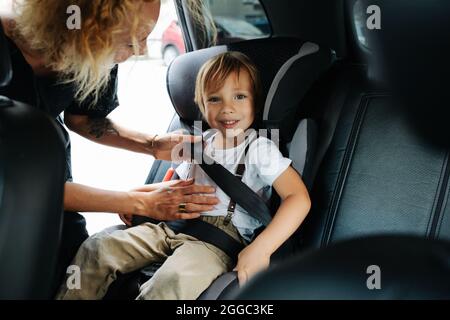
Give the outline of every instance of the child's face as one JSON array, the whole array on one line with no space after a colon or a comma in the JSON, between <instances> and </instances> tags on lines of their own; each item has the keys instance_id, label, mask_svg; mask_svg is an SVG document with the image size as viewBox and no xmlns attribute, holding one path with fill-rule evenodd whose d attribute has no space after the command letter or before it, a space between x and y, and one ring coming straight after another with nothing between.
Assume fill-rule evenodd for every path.
<instances>
[{"instance_id":1,"label":"child's face","mask_svg":"<svg viewBox=\"0 0 450 320\"><path fill-rule=\"evenodd\" d=\"M231 73L226 79L222 87L214 92L205 92L204 101L205 110L204 115L211 128L217 129L222 133L223 137L231 138L236 136L250 127L254 120L254 99L251 78L247 70L241 70L239 75L235 72Z\"/></svg>"}]
</instances>

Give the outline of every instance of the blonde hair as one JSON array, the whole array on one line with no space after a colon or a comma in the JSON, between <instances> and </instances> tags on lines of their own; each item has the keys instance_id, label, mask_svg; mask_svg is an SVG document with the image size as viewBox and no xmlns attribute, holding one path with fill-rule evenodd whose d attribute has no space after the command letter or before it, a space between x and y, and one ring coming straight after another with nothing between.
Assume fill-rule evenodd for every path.
<instances>
[{"instance_id":1,"label":"blonde hair","mask_svg":"<svg viewBox=\"0 0 450 320\"><path fill-rule=\"evenodd\" d=\"M60 75L62 82L73 83L77 86L75 96L78 101L85 101L89 96L93 95L93 104L97 101L99 96L109 82L110 68L113 63L117 34L123 33L123 26L129 22L134 53L138 52L138 29L142 22L139 13L144 2L148 3L161 0L19 0L15 0L15 8L17 15L15 19L17 32L23 41L33 50L37 51L44 59L45 64ZM66 25L68 15L67 8L72 5L77 5L81 10L81 30L69 30Z\"/></svg>"},{"instance_id":2,"label":"blonde hair","mask_svg":"<svg viewBox=\"0 0 450 320\"><path fill-rule=\"evenodd\" d=\"M205 111L204 100L207 93L216 91L223 86L228 76L235 72L239 75L242 69L243 70L247 71L252 82L252 90L253 90L255 113L261 110L261 88L259 74L255 65L247 56L239 52L232 52L234 51L220 54L208 60L201 68L197 76L195 91L195 101L203 115Z\"/></svg>"},{"instance_id":3,"label":"blonde hair","mask_svg":"<svg viewBox=\"0 0 450 320\"><path fill-rule=\"evenodd\" d=\"M201 48L209 47L217 44L218 36L218 31L216 26L211 12L205 0L186 0L188 10L190 14L191 20L194 24L197 29L198 34L194 36L201 41Z\"/></svg>"}]
</instances>

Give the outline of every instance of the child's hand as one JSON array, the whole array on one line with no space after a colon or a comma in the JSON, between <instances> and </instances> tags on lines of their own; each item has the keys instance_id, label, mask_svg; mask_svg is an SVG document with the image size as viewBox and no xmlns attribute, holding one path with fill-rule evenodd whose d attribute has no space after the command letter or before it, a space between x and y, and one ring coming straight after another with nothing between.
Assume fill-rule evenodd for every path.
<instances>
[{"instance_id":1,"label":"child's hand","mask_svg":"<svg viewBox=\"0 0 450 320\"><path fill-rule=\"evenodd\" d=\"M257 273L265 269L269 266L270 262L270 254L263 249L252 243L249 245L239 253L237 266L232 270L238 272L238 277L240 287L241 286Z\"/></svg>"}]
</instances>

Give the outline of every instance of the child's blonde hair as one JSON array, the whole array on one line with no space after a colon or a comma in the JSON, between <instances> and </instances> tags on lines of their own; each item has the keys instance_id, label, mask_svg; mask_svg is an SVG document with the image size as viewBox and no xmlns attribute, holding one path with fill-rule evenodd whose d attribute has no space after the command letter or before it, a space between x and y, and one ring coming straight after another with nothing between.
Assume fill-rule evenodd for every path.
<instances>
[{"instance_id":1,"label":"child's blonde hair","mask_svg":"<svg viewBox=\"0 0 450 320\"><path fill-rule=\"evenodd\" d=\"M245 54L238 52L225 52L214 57L207 61L202 67L197 75L195 93L195 101L203 115L205 111L204 100L207 92L217 91L221 87L223 86L226 79L231 73L235 72L239 75L242 70L248 71L252 84L255 112L257 114L261 107L261 90L259 74L255 65Z\"/></svg>"}]
</instances>

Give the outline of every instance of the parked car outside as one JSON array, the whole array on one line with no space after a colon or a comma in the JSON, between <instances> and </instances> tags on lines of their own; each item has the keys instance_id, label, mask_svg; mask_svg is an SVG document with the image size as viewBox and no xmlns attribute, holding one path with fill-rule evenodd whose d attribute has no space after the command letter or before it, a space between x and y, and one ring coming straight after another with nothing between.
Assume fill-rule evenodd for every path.
<instances>
[{"instance_id":1,"label":"parked car outside","mask_svg":"<svg viewBox=\"0 0 450 320\"><path fill-rule=\"evenodd\" d=\"M215 16L214 20L218 33L218 44L224 44L238 41L265 37L268 35L250 23L242 19L222 16ZM169 65L177 56L186 52L186 51L181 28L178 22L174 20L163 33L162 38L161 51L163 59L165 65Z\"/></svg>"},{"instance_id":2,"label":"parked car outside","mask_svg":"<svg viewBox=\"0 0 450 320\"><path fill-rule=\"evenodd\" d=\"M177 56L186 52L185 46L183 38L181 29L177 20L173 20L167 28L162 34L161 51L164 64L168 66Z\"/></svg>"}]
</instances>

